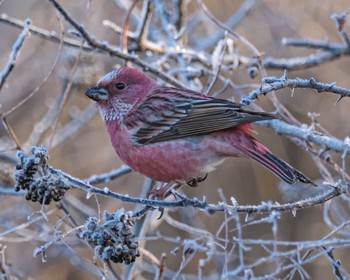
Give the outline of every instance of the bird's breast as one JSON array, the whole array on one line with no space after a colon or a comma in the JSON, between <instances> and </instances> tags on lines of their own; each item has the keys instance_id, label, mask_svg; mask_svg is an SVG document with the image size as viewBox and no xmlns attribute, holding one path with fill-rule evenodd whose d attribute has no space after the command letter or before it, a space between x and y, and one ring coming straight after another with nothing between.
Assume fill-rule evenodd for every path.
<instances>
[{"instance_id":1,"label":"bird's breast","mask_svg":"<svg viewBox=\"0 0 350 280\"><path fill-rule=\"evenodd\" d=\"M131 133L124 126L117 129L109 129L113 147L123 162L130 166L134 170L143 174L152 179L163 182L177 181L186 181L190 179L212 171L223 162L224 158L213 153L204 145L201 137L197 137L187 138L141 145L134 142L131 137Z\"/></svg>"}]
</instances>

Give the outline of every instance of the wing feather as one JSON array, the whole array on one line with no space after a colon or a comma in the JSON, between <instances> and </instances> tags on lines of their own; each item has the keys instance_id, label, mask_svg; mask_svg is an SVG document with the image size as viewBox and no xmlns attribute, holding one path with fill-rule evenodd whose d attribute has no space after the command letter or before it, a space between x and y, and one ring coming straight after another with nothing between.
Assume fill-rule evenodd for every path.
<instances>
[{"instance_id":1,"label":"wing feather","mask_svg":"<svg viewBox=\"0 0 350 280\"><path fill-rule=\"evenodd\" d=\"M213 98L206 96L194 91L184 90L168 87L159 87L152 92L149 96L135 111L131 112L124 120L124 124L130 129L134 129L133 139L140 144L148 144L176 139L186 137L198 136L234 127L239 125L275 118L272 114L260 112L253 112L243 109L241 105L228 100Z\"/></svg>"}]
</instances>

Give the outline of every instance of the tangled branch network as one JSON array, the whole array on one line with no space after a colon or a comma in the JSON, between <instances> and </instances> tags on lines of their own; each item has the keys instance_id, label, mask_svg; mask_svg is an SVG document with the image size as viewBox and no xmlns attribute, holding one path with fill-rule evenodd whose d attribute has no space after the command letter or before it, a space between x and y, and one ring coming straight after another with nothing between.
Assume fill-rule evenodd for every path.
<instances>
[{"instance_id":1,"label":"tangled branch network","mask_svg":"<svg viewBox=\"0 0 350 280\"><path fill-rule=\"evenodd\" d=\"M349 100L350 90L333 82L323 82L325 78L312 71L321 70L325 63L332 69L335 63L350 55L350 43L347 33L347 13L333 14L330 20L339 40L324 40L285 38L281 41L283 48L306 49L306 55L279 59L259 50L253 42L256 38L268 50L272 42L263 43L266 36L241 36L236 27L248 34L257 28L245 20L257 14L267 18L274 12L255 0L245 0L241 5L235 4L236 11L226 21L219 10L213 10L202 1L156 0L113 1L97 4L90 0L78 9L67 1L47 0L47 7L35 6L27 19L15 18L16 12L10 10L11 1L0 1L4 11L0 16L0 25L6 25L11 34L3 36L10 53L0 73L0 117L2 128L0 136L0 193L2 200L0 243L0 276L5 279L28 274L11 256L16 254L15 242L43 259L42 271L51 264L43 262L56 250L84 272L97 278L136 279L140 274L153 279L317 279L317 272L339 280L350 278L348 259L350 243L349 186L350 179L347 169L350 140L334 130L326 129L324 114L310 113L304 115L285 100L287 93L303 92L305 100L310 97L327 100L335 96L337 109ZM259 123L292 142L305 153L303 160L318 179L316 187L279 185L285 202L274 202L275 198L252 205L238 203L246 198L228 197L219 187L216 202L212 196L193 197L173 188L164 199L153 199L146 195L157 184L145 177L141 193L133 196L113 191L108 187L112 181L128 190L131 185L139 186L139 181L133 180L131 167L124 166L84 179L78 179L97 169L92 160L75 161L75 151L87 149L97 108L79 98L86 89L94 85L106 67L115 67L114 63L136 67L166 85L197 90L214 97L227 97L256 111L274 111L276 118ZM49 13L55 21L42 21L42 15ZM257 190L268 188L256 185L254 198L261 199ZM99 161L99 153L95 159L101 169L107 157ZM28 71L27 60L37 71ZM108 19L109 11L113 11L113 21ZM272 26L261 30L276 32ZM282 27L276 38L284 35ZM17 29L19 34L14 39L13 31ZM100 133L93 134L97 143ZM38 78L44 68L44 78ZM36 115L32 118L28 115L29 111ZM52 166L62 166L63 171ZM306 34L295 30L295 34Z\"/></svg>"}]
</instances>

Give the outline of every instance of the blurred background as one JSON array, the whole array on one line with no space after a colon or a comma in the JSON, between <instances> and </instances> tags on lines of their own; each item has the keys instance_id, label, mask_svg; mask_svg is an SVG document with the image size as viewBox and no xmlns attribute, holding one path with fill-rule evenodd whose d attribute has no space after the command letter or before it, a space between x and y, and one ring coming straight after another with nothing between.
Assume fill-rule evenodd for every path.
<instances>
[{"instance_id":1,"label":"blurred background","mask_svg":"<svg viewBox=\"0 0 350 280\"><path fill-rule=\"evenodd\" d=\"M32 145L43 145L49 149L50 165L80 179L117 169L123 164L115 154L103 123L94 105L84 94L87 89L95 85L99 78L116 67L125 64L125 60L93 48L85 51L78 47L86 44L78 33L62 16L50 1L28 0L2 0L0 4L0 70L4 69L22 28L17 28L27 18L32 21L31 28L38 28L26 38L12 70L0 92L0 113L10 112L6 119L25 152L29 152ZM137 54L142 61L172 76L190 88L206 92L216 70L215 63L223 63L219 78L210 90L210 94L220 94L220 98L229 98L239 102L240 97L261 86L262 74L252 75L255 54L243 43L217 26L203 10L203 4L217 20L226 23L263 54L263 58L285 59L318 55L319 49L282 45L283 38L310 39L342 44L342 39L330 15L349 11L349 1L314 0L208 1L175 0L159 1L154 0L146 34L148 42L139 45L130 37L128 41L129 54ZM196 279L200 276L236 279L233 273L224 274L244 264L245 270L238 275L243 279L336 279L330 258L320 246L305 248L295 246L294 242L322 240L338 226L349 221L349 201L344 198L336 198L326 204L298 211L295 217L292 213L281 213L275 220L268 215L252 215L221 213L208 214L191 208L167 210L164 218L157 220L159 212L155 211L144 219L143 234L139 240L159 260L163 252L167 255L164 279L179 278ZM33 258L33 250L54 239L58 231L69 232L70 225L55 205L47 206L48 222L39 213L40 205L25 201L23 197L0 195L0 241L4 254L1 260L0 272L24 279L94 279L103 277L93 263L93 252L72 233L46 250L45 263L40 256ZM184 187L180 190L189 197L206 198L209 203L230 202L232 197L241 205L256 205L264 201L284 203L321 193L323 189L314 190L303 186L286 186L275 176L252 160L231 158L227 160L197 188ZM348 122L350 101L346 98L337 103L338 96L309 89L284 89L276 92L277 98L298 121L307 125L314 124L316 130L342 140L350 134ZM121 32L133 1L121 0L90 1L84 0L72 1L60 0L63 8L93 36L117 48L121 47ZM257 132L256 137L274 153L314 180L323 180L319 169L309 154L283 135L276 135L272 129L254 125ZM304 67L288 72L288 78L312 78L325 83L336 82L339 87L350 88L348 73L348 56L341 56L313 67ZM112 212L122 208L134 210L136 205L102 197L86 199L86 193L71 190L67 199L71 214L81 226L91 211L96 214L99 208ZM13 174L15 166L16 144L2 125L0 129L0 186L4 188L14 186ZM98 185L122 194L141 196L145 185L150 182L138 173L130 173L108 183ZM154 279L158 273L157 267L148 258L142 256L133 268L117 264L111 264L121 279ZM240 243L235 241L238 237L243 240L269 240L289 243L276 251L295 251L284 259L281 255L274 259L271 247L251 244L242 254ZM335 250L334 257L342 260L341 271L345 276L350 274L349 243L344 242L344 248ZM137 33L145 1L138 1L131 13L129 31ZM276 111L268 95L258 98L251 107L257 106L268 112ZM330 237L350 241L350 234L345 225ZM267 76L283 76L283 67L276 69L266 66ZM231 62L220 60L221 45L225 45L227 57L231 54ZM342 162L340 154L329 152L333 160L341 166L349 161ZM293 263L291 259L302 260L302 266L295 265L288 269L280 268ZM75 47L60 42L63 37L79 44ZM34 92L33 96L21 106L15 107ZM231 20L240 18L237 14L243 16L234 26ZM350 32L350 25L345 22L344 31ZM335 179L341 176L330 169L331 174ZM78 211L80 203L89 210ZM215 239L207 239L205 232L210 233ZM180 227L173 219L189 227ZM171 252L177 247L181 250L176 254ZM167 82L152 74L161 83ZM315 113L314 123L309 113ZM186 248L194 249L192 253L186 252ZM180 14L178 4L184 9Z\"/></svg>"}]
</instances>

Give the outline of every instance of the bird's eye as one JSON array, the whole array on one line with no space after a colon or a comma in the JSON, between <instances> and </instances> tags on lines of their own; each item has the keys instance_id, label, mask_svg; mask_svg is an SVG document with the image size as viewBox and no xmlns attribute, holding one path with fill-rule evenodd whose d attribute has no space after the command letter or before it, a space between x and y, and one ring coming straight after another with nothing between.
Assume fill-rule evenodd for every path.
<instances>
[{"instance_id":1,"label":"bird's eye","mask_svg":"<svg viewBox=\"0 0 350 280\"><path fill-rule=\"evenodd\" d=\"M118 83L115 85L118 90L121 90L125 88L125 84L123 83Z\"/></svg>"}]
</instances>

